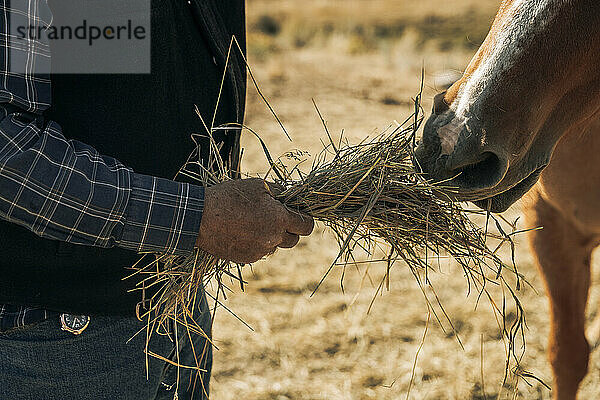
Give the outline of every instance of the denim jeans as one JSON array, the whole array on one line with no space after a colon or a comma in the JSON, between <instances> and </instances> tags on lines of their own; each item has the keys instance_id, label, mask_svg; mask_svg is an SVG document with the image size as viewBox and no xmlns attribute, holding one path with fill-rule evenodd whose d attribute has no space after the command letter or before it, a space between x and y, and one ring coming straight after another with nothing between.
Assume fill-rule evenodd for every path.
<instances>
[{"instance_id":1,"label":"denim jeans","mask_svg":"<svg viewBox=\"0 0 600 400\"><path fill-rule=\"evenodd\" d=\"M88 327L79 337L61 330L58 318L50 318L44 321L0 333L0 400L156 400L189 399L200 400L208 398L208 387L212 362L212 348L210 342L199 335L191 334L192 344L185 329L180 326L178 333L179 363L183 365L195 365L192 345L205 373L199 373L194 370L179 368L153 357L148 357L148 367L146 372L146 357L144 353L146 339L145 324L132 317L92 317ZM166 336L154 334L149 350L176 361L175 344ZM206 333L210 334L212 321L204 293L196 320ZM131 339L134 334L141 330L140 334Z\"/></svg>"}]
</instances>

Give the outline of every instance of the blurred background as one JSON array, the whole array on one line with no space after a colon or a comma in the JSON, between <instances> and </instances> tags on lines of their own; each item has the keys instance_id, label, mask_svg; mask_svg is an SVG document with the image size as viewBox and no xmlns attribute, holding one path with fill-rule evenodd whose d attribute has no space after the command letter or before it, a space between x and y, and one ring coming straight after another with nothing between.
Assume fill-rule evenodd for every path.
<instances>
[{"instance_id":1,"label":"blurred background","mask_svg":"<svg viewBox=\"0 0 600 400\"><path fill-rule=\"evenodd\" d=\"M233 284L225 305L253 328L254 332L221 307L214 323L215 359L212 384L212 399L329 399L510 399L516 386L521 399L551 399L550 391L536 381L503 384L505 350L497 323L485 300L475 309L476 293L468 296L468 287L461 270L450 261L441 263L430 277L457 330L464 351L450 328L428 320L427 305L409 270L399 263L391 272L390 290L377 295L371 311L367 313L386 265L374 264L346 269L343 292L340 283L342 268L336 268L313 297L309 296L337 254L337 244L324 228L317 225L314 234L292 250L281 251L245 271L245 293ZM247 0L248 60L260 87L294 139L291 144L250 84L245 122L264 138L274 156L298 148L316 155L326 134L310 100L314 98L336 138L342 130L351 143L387 128L394 120L403 121L413 111L413 99L419 90L422 67L425 71L423 106L428 114L433 95L457 78L485 37L499 4L499 0ZM528 328L526 332L527 350L521 364L550 385L551 377L545 353L548 320L546 299L523 234L517 238L517 264L537 291L526 286L520 296L525 306ZM243 171L252 174L263 172L268 168L256 139L247 134L243 139L244 152ZM589 374L581 389L581 399L596 398L600 384L600 360L596 352L592 356ZM590 315L597 313L598 289L592 288ZM427 333L414 368L413 384L407 397L415 359L427 327ZM505 214L514 220L520 213L518 203Z\"/></svg>"}]
</instances>

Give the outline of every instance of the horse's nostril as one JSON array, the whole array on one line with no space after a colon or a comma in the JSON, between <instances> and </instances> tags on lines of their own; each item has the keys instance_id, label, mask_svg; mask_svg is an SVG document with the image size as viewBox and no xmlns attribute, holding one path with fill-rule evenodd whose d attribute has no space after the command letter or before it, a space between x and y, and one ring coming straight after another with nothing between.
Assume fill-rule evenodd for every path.
<instances>
[{"instance_id":1,"label":"horse's nostril","mask_svg":"<svg viewBox=\"0 0 600 400\"><path fill-rule=\"evenodd\" d=\"M452 173L455 177L454 181L462 188L467 189L483 189L492 187L499 183L503 177L506 170L506 165L502 163L498 156L491 152L483 152L476 162L461 167L453 170Z\"/></svg>"}]
</instances>

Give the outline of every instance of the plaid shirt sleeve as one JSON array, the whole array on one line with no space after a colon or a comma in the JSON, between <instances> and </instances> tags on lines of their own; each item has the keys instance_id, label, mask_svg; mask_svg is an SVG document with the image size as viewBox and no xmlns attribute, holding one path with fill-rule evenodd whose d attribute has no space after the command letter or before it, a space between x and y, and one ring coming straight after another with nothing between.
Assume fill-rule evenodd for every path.
<instances>
[{"instance_id":1,"label":"plaid shirt sleeve","mask_svg":"<svg viewBox=\"0 0 600 400\"><path fill-rule=\"evenodd\" d=\"M42 237L79 244L103 247L117 246L141 252L154 251L186 255L193 250L199 229L203 207L203 187L136 173L111 157L102 155L90 146L75 140L66 139L57 123L43 119L42 114L51 104L50 76L41 72L49 70L50 56L49 43L43 40L21 39L17 42L10 37L9 22L25 26L48 26L51 20L51 13L46 0L0 0L0 218L24 226ZM69 136L76 137L78 132L69 132Z\"/></svg>"}]
</instances>

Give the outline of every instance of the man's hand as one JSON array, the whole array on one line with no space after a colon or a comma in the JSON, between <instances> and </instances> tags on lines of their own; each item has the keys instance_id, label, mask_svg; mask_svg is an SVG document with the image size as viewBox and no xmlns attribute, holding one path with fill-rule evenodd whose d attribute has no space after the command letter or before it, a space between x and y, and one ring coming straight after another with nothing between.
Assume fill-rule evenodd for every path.
<instances>
[{"instance_id":1,"label":"man's hand","mask_svg":"<svg viewBox=\"0 0 600 400\"><path fill-rule=\"evenodd\" d=\"M298 243L300 235L310 235L315 224L311 217L290 211L280 202L274 199L268 187L262 179L252 178L253 179L234 180L208 187L205 191L205 204L197 244L199 248L217 257L239 263L252 263L273 252L279 247L286 248L294 247Z\"/></svg>"}]
</instances>

